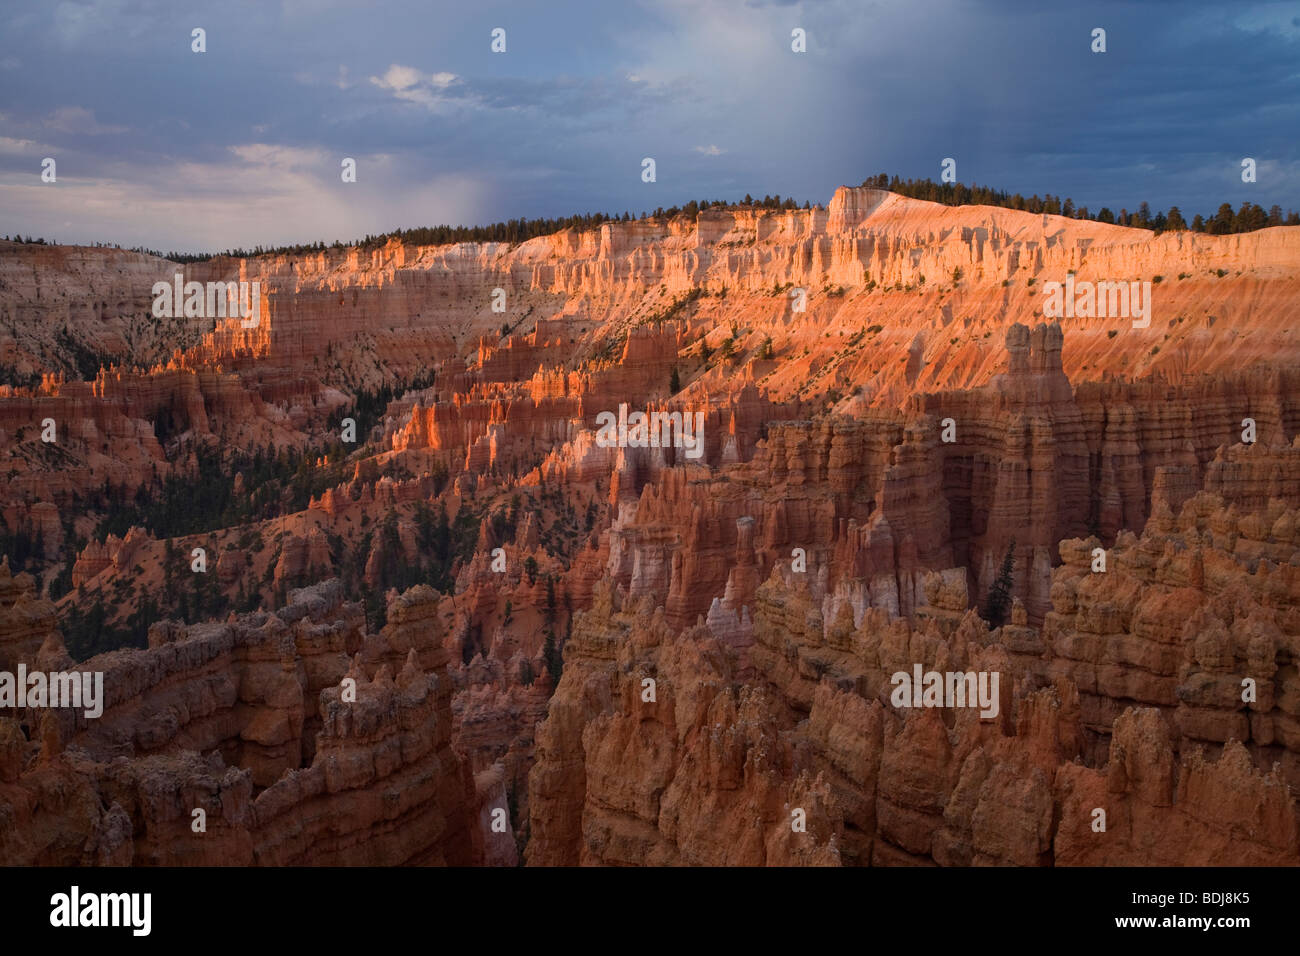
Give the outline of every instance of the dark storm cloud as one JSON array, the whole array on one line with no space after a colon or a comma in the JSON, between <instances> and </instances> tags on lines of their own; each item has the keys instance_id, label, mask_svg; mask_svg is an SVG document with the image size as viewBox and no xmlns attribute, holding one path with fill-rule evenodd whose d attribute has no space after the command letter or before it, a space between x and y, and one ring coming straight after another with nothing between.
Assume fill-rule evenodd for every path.
<instances>
[{"instance_id":1,"label":"dark storm cloud","mask_svg":"<svg viewBox=\"0 0 1300 956\"><path fill-rule=\"evenodd\" d=\"M955 157L959 179L1019 191L1060 193L1092 208L1179 205L1186 213L1211 212L1223 201L1299 206L1300 5L1278 4L961 2L896 3L685 0L663 3L432 4L411 1L383 5L304 0L279 3L187 4L133 0L67 0L5 11L0 49L0 228L70 241L106 240L168 248L206 248L354 237L399 226L654 208L698 199L774 193L825 202L835 187L883 171L937 178L942 158ZM1259 161L1259 183L1241 184L1239 162L1246 155ZM58 159L58 184L39 183L40 159ZM341 158L358 159L358 183L340 183ZM490 30L507 29L508 53L490 53ZM189 51L193 27L207 30L207 54ZM639 180L644 156L657 159L657 183ZM1107 30L1107 53L1089 52L1094 27ZM791 53L790 32L807 30L808 53Z\"/></svg>"}]
</instances>

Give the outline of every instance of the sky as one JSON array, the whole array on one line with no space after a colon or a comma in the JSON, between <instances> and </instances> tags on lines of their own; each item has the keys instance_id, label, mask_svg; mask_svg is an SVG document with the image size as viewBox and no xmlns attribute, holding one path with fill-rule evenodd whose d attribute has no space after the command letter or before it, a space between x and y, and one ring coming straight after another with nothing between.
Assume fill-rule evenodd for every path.
<instances>
[{"instance_id":1,"label":"sky","mask_svg":"<svg viewBox=\"0 0 1300 956\"><path fill-rule=\"evenodd\" d=\"M187 3L182 0L0 0L0 235L19 233L70 243L108 242L171 251L207 251L355 238L399 228L605 212L634 214L690 201L776 194L826 204L836 188L881 172L939 180L943 159L955 158L957 179L1025 194L1052 192L1093 209L1179 206L1186 218L1244 201L1300 209L1300 2L1044 2L1040 0L806 0L658 0L654 2L265 0ZM356 160L356 182L342 182L342 159ZM1243 183L1241 161L1256 160L1256 182ZM42 161L55 159L55 182L42 182ZM193 29L204 29L206 52L193 52ZM1093 53L1095 28L1105 29L1106 52ZM806 52L792 50L794 29L805 31ZM641 178L646 157L655 160L655 182ZM497 28L505 31L505 53L491 50Z\"/></svg>"}]
</instances>

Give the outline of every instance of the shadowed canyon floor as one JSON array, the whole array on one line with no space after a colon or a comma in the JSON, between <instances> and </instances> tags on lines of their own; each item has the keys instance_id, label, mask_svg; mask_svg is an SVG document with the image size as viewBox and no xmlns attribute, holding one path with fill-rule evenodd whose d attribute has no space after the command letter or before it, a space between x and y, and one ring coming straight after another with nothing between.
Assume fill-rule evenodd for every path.
<instances>
[{"instance_id":1,"label":"shadowed canyon floor","mask_svg":"<svg viewBox=\"0 0 1300 956\"><path fill-rule=\"evenodd\" d=\"M843 865L1300 864L1300 226L1224 236L1143 230L983 206L946 207L867 188L840 188L824 210L709 209L692 219L616 223L514 243L402 244L182 265L120 250L0 243L0 363L15 384L1 386L0 671L102 671L103 715L23 705L0 709L0 858L28 864ZM182 280L259 282L261 319L154 319L152 285ZM914 671L998 674L996 708L898 705L893 676ZM1046 285L1149 282L1148 315L1047 315ZM604 440L599 417L624 407L702 421L700 449ZM1005 586L1006 614L988 609Z\"/></svg>"}]
</instances>

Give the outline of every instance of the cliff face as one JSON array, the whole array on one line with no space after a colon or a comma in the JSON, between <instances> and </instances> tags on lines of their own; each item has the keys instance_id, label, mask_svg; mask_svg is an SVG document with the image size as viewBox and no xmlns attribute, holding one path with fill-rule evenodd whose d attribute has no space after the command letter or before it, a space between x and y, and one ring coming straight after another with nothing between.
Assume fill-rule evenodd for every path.
<instances>
[{"instance_id":1,"label":"cliff face","mask_svg":"<svg viewBox=\"0 0 1300 956\"><path fill-rule=\"evenodd\" d=\"M1296 862L1294 787L1300 786L1294 688L1300 356L1290 322L1300 287L1300 228L1222 237L1164 234L985 207L944 208L876 190L842 188L824 210L706 210L693 221L617 223L510 244L401 245L184 265L115 250L0 246L0 362L18 385L0 387L0 517L22 574L0 578L0 664L67 659L60 635L97 607L119 628L164 603L146 648L98 656L110 704L96 721L13 713L0 720L0 799L20 825L0 840L13 859L39 862L490 863L673 863L837 865L1148 862ZM259 282L261 320L153 320L149 288L179 271L185 280ZM889 678L914 668L1000 673L999 715L893 705ZM215 458L229 468L232 525L158 531L164 481L194 482ZM1053 283L1150 282L1147 315L1046 316L1045 286ZM600 422L640 414L678 419L666 442L609 441ZM1010 618L992 629L979 617L1010 559ZM192 548L207 550L209 578L189 575ZM207 834L189 829L193 810L206 809ZM187 603L166 605L180 573Z\"/></svg>"},{"instance_id":2,"label":"cliff face","mask_svg":"<svg viewBox=\"0 0 1300 956\"><path fill-rule=\"evenodd\" d=\"M1150 325L1135 329L1127 316L1068 319L1066 333L1077 332L1065 371L1076 381L1109 373L1181 375L1241 368L1295 347L1294 334L1279 316L1293 296L1300 231L1286 226L1223 238L1175 231L1153 238L1148 231L990 207L946 207L867 188L841 187L824 210L705 210L694 221L609 223L587 233L565 232L516 244L491 243L339 249L308 255L213 260L184 266L119 250L4 244L0 265L0 311L17 329L0 360L34 371L74 370L69 341L147 367L167 360L178 346L210 361L245 362L257 357L288 365L327 361L361 380L386 373L400 380L455 355L469 359L484 341L495 341L501 324L517 328L525 319L557 341L585 347L602 341L606 332L648 317L693 289L728 294L702 306L714 327L736 324L807 352L774 375L770 388L791 394L843 345L823 341L879 323L870 354L854 349L834 362L838 375L867 384L873 400L898 404L912 391L981 385L997 373L999 335L989 344L985 332L1042 319L1047 282L1152 281ZM246 331L230 320L175 320L175 329L149 316L152 284L180 273L186 281L258 281L263 295L262 324ZM532 373L548 360L517 343L500 355L484 354L483 372L501 381ZM795 311L790 288L806 291L806 312ZM50 320L68 329L65 340L47 335ZM492 311L497 288L505 293L505 312Z\"/></svg>"},{"instance_id":3,"label":"cliff face","mask_svg":"<svg viewBox=\"0 0 1300 956\"><path fill-rule=\"evenodd\" d=\"M826 210L706 210L692 223L609 223L587 234L567 232L515 244L402 245L185 265L116 250L6 244L0 259L0 311L15 331L0 360L23 375L74 375L87 356L112 364L89 388L55 377L31 391L0 392L0 420L16 497L27 504L111 484L131 489L171 463L163 446L175 435L213 436L238 448L303 444L342 400L327 384L374 387L439 371L439 384L410 417L391 423L384 440L395 450L442 450L447 467L477 470L497 466L527 471L536 457L578 436L575 421L592 428L600 411L667 398L671 373L679 370L685 398L707 407L758 380L765 400L785 403L796 418L801 399L830 397L850 412L862 404L901 409L917 394L974 388L1026 370L1014 366L1031 343L1001 349L1007 329L1018 322L1032 328L1045 316L1044 285L1059 282L1153 282L1146 328L1126 316L1060 319L1070 343L1057 368L1079 389L1120 376L1172 383L1200 373L1230 375L1295 354L1295 337L1283 317L1294 298L1300 230L1281 227L1230 237L1144 231L988 207L944 207L870 189L840 188ZM188 281L258 281L263 313L255 329L230 319L154 319L151 284L178 274ZM1265 427L1295 428L1295 410L1272 403L1250 410ZM60 425L58 448L43 447L37 436L46 417ZM732 353L725 361L702 358L726 340ZM746 436L739 437L727 455L746 457ZM1101 422L1123 440L1124 422ZM1205 435L1192 436L1203 464ZM59 477L48 489L39 482L52 471ZM1129 480L1119 459L1115 483ZM1039 343L1046 362L1054 343Z\"/></svg>"},{"instance_id":4,"label":"cliff face","mask_svg":"<svg viewBox=\"0 0 1300 956\"><path fill-rule=\"evenodd\" d=\"M484 837L473 829L479 802L468 766L451 747L450 679L437 631L365 633L358 607L341 603L336 583L298 592L281 612L189 628L171 623L155 626L148 650L114 652L79 664L76 669L103 673L103 715L89 719L81 711L23 711L0 720L5 746L0 805L12 823L0 838L7 862L18 864L250 865L467 864L481 856ZM38 613L27 582L10 580L6 567L0 581L8 595L0 606L5 621ZM56 635L47 636L40 653L20 656L29 666L72 667ZM435 600L427 587L404 596L408 606ZM54 788L68 794L53 802L44 796Z\"/></svg>"},{"instance_id":5,"label":"cliff face","mask_svg":"<svg viewBox=\"0 0 1300 956\"><path fill-rule=\"evenodd\" d=\"M982 385L998 372L1000 332L1015 321L1031 325L1045 317L1043 287L1047 282L1152 282L1150 324L1136 329L1128 316L1065 319L1073 343L1065 370L1073 382L1110 374L1179 376L1238 369L1296 348L1295 333L1278 315L1293 298L1300 231L1286 226L1223 238L1174 231L1154 238L1147 231L988 207L945 207L872 189L840 188L826 210L700 212L695 223L608 223L591 233L545 236L516 245L468 243L437 247L388 246L369 252L350 250L289 259L270 257L244 263L244 275L262 282L268 293L271 355L288 359L329 349L329 343L371 341L383 365L396 371L458 353L526 316L580 348L599 342L607 331L650 316L695 289L715 293L698 306L712 327L743 327L750 348L769 335L792 354L767 385L776 395L788 397L817 373L863 386L875 403L900 404L913 391ZM505 350L514 366L501 380L535 371L547 359L514 346ZM869 350L834 340L876 324ZM506 291L506 313L492 313L493 289ZM806 311L797 312L791 288L806 291ZM483 371L495 375L504 356L488 358Z\"/></svg>"},{"instance_id":6,"label":"cliff face","mask_svg":"<svg viewBox=\"0 0 1300 956\"><path fill-rule=\"evenodd\" d=\"M744 659L702 624L676 633L650 602L605 585L574 627L562 679L541 732L530 782L533 822L530 865L585 863L1059 865L1293 865L1300 861L1294 788L1300 783L1300 740L1291 732L1298 577L1276 557L1296 555L1294 503L1237 518L1219 496L1202 492L1186 503L1175 520L1164 505L1140 538L1126 532L1098 574L1085 541L1063 541L1045 631L1027 627L1025 608L1017 602L1011 623L992 631L967 608L963 574L928 574L913 624L873 607L856 622L847 608L824 617L809 577L776 570L755 594L753 637ZM900 709L891 702L891 675L923 670L1000 673L1000 713L989 719L966 707ZM795 810L805 811L806 831L792 825Z\"/></svg>"},{"instance_id":7,"label":"cliff face","mask_svg":"<svg viewBox=\"0 0 1300 956\"><path fill-rule=\"evenodd\" d=\"M870 605L908 616L921 602L923 572L957 565L968 569L972 594L987 594L1009 550L1015 560L1014 588L1036 625L1050 609L1051 569L1061 562L1057 541L1092 531L1110 541L1119 529L1143 526L1154 494L1210 479L1234 499L1255 507L1295 495L1289 462L1267 486L1247 487L1236 466L1216 459L1239 436L1242 416L1259 415L1260 428L1276 436L1292 435L1298 381L1291 371L1195 378L1178 388L1099 383L1076 394L1061 370L1061 334L1057 326L1015 327L1007 333L1010 370L982 389L918 395L905 411L868 410L851 419L772 423L749 461L708 469L682 467L646 472L618 489L632 494L612 525L608 573L634 597L649 593L677 627L693 622L717 597L740 613L758 582L803 550L811 574L823 576L827 615L846 603L858 618ZM639 475L624 464L618 475Z\"/></svg>"}]
</instances>

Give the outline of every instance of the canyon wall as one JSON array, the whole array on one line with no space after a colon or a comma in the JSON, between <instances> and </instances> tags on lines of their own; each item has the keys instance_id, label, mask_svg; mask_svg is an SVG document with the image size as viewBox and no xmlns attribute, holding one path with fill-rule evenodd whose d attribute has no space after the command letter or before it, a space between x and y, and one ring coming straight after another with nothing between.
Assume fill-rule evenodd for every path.
<instances>
[{"instance_id":1,"label":"canyon wall","mask_svg":"<svg viewBox=\"0 0 1300 956\"><path fill-rule=\"evenodd\" d=\"M1294 734L1300 621L1295 614L1300 578L1295 524L1298 498L1240 518L1215 492L1199 492L1174 516L1163 503L1141 537L1126 531L1098 573L1087 541L1063 541L1045 629L1031 628L1018 601L1009 624L992 630L967 607L964 573L929 573L912 622L873 607L857 621L847 608L824 617L815 576L777 568L754 596L752 644L743 655L703 624L677 632L650 600L605 583L577 622L566 650L565 671L540 734L530 782L532 819L529 865L664 863L716 865L1295 865L1300 862L1294 789L1300 782L1300 739ZM1001 674L998 714L962 707L899 708L892 700L893 675L916 667Z\"/></svg>"},{"instance_id":2,"label":"canyon wall","mask_svg":"<svg viewBox=\"0 0 1300 956\"><path fill-rule=\"evenodd\" d=\"M0 665L68 663L58 616L97 607L123 626L205 547L224 612L153 623L146 647L96 656L110 702L102 719L14 712L0 719L7 857L41 863L931 864L1296 863L1295 514L1300 502L1300 359L1292 321L1300 288L1300 229L1283 226L1235 236L1163 233L988 207L948 207L846 186L822 210L709 209L690 219L605 224L514 243L402 244L185 264L117 250L0 244L0 361L17 384L0 386L4 533L32 536L31 574L0 575ZM107 518L216 456L245 470L252 450L305 452L296 472L268 491L240 472L230 492L260 504L241 524L171 535ZM893 705L889 678L914 666L1000 673L999 715ZM155 320L149 289L179 272L185 280L258 282L261 319ZM1045 316L1045 285L1064 282L1150 282L1147 316ZM699 420L699 447L603 440L599 416L626 412ZM1007 620L988 609L1009 561ZM344 414L374 424L343 440Z\"/></svg>"},{"instance_id":3,"label":"canyon wall","mask_svg":"<svg viewBox=\"0 0 1300 956\"><path fill-rule=\"evenodd\" d=\"M89 717L79 709L27 709L0 720L5 743L0 806L9 823L0 835L7 864L262 865L466 865L481 859L492 834L477 830L480 799L468 766L453 748L447 654L433 628L395 625L378 634L365 633L358 607L340 602L337 583L295 592L285 609L207 625L156 624L147 650L116 651L73 666L52 626L51 608L31 596L31 579L11 578L6 565L0 568L0 618L4 623L6 665L103 674L103 716ZM41 647L10 637L21 622L40 621ZM432 604L436 595L425 587L402 597L407 607Z\"/></svg>"}]
</instances>

